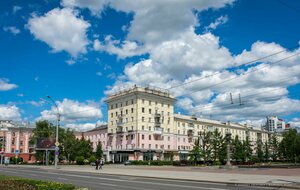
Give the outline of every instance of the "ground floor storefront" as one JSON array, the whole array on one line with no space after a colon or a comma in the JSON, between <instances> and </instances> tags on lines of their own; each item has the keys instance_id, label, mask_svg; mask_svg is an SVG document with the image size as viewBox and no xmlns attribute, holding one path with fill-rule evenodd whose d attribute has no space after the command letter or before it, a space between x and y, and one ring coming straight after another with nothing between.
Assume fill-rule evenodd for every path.
<instances>
[{"instance_id":1,"label":"ground floor storefront","mask_svg":"<svg viewBox=\"0 0 300 190\"><path fill-rule=\"evenodd\" d=\"M3 161L5 157L6 158L10 160L12 160L12 158L18 158L22 161L21 162L33 163L35 162L35 158L34 154L26 153L22 153L17 155L15 154L8 153L4 153L3 157Z\"/></svg>"},{"instance_id":2,"label":"ground floor storefront","mask_svg":"<svg viewBox=\"0 0 300 190\"><path fill-rule=\"evenodd\" d=\"M114 163L122 163L129 160L137 160L146 161L159 160L170 161L174 160L175 161L184 160L188 160L189 156L189 152L172 151L152 150L124 150L120 151L115 150L117 151L110 151L106 153L106 161L108 161Z\"/></svg>"}]
</instances>

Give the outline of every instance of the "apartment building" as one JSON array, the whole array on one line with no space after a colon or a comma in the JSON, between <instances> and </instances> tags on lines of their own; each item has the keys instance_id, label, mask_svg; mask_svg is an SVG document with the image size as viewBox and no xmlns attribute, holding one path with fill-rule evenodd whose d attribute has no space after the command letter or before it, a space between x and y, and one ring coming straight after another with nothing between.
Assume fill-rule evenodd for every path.
<instances>
[{"instance_id":1,"label":"apartment building","mask_svg":"<svg viewBox=\"0 0 300 190\"><path fill-rule=\"evenodd\" d=\"M247 136L254 147L259 139L264 143L270 138L271 132L249 126L229 122L225 123L219 121L178 114L174 114L174 105L175 99L166 91L160 89L148 87L140 87L134 86L133 88L123 91L117 93L108 97L107 102L108 108L107 141L104 149L107 153L107 160L115 162L122 162L126 160L173 160L187 159L190 150L192 149L195 139L197 139L201 133L218 129L224 137L229 132L233 137L237 136L241 140L246 140Z\"/></svg>"},{"instance_id":2,"label":"apartment building","mask_svg":"<svg viewBox=\"0 0 300 190\"><path fill-rule=\"evenodd\" d=\"M16 156L16 154L24 160L22 161L32 162L36 161L35 160L34 153L34 145L30 145L30 140L33 133L32 134L33 127L28 124L20 123L16 123L9 120L0 120L0 127L1 149L1 153L3 153L4 157L12 157ZM3 150L2 147L2 143L4 143L3 146Z\"/></svg>"}]
</instances>

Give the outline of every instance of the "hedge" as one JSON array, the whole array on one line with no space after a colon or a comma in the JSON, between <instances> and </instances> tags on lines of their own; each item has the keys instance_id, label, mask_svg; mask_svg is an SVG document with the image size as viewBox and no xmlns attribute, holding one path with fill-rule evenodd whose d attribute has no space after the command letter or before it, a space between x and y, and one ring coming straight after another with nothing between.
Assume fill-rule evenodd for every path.
<instances>
[{"instance_id":1,"label":"hedge","mask_svg":"<svg viewBox=\"0 0 300 190\"><path fill-rule=\"evenodd\" d=\"M11 190L75 190L75 186L71 184L66 184L55 182L48 182L37 180L28 179L12 177L1 176L0 174L0 189Z\"/></svg>"}]
</instances>

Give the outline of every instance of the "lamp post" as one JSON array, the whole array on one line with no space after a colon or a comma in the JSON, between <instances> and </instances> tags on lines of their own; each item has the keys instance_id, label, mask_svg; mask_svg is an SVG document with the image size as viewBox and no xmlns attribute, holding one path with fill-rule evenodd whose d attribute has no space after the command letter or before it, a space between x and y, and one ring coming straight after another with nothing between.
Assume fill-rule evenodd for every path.
<instances>
[{"instance_id":1,"label":"lamp post","mask_svg":"<svg viewBox=\"0 0 300 190\"><path fill-rule=\"evenodd\" d=\"M4 131L7 131L9 129L5 128L1 128L1 129L3 136L2 141L1 154L1 165L3 165L4 149L4 137L5 139Z\"/></svg>"},{"instance_id":2,"label":"lamp post","mask_svg":"<svg viewBox=\"0 0 300 190\"><path fill-rule=\"evenodd\" d=\"M47 98L53 103L57 110L57 119L56 132L56 136L55 151L55 167L57 170L58 166L57 168L58 162L58 152L59 154L58 149L59 144L58 139L58 130L60 119L60 115L58 106L54 100L48 95Z\"/></svg>"}]
</instances>

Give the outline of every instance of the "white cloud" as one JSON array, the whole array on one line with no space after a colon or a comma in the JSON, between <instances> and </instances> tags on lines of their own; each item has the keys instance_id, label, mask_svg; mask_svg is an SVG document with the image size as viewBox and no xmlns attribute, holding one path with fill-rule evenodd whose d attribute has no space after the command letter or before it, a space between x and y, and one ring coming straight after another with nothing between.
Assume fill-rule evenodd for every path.
<instances>
[{"instance_id":1,"label":"white cloud","mask_svg":"<svg viewBox=\"0 0 300 190\"><path fill-rule=\"evenodd\" d=\"M106 123L102 121L98 121L95 123L74 123L66 124L66 126L64 127L68 128L73 129L77 131L85 131L93 129L98 126L106 124Z\"/></svg>"},{"instance_id":2,"label":"white cloud","mask_svg":"<svg viewBox=\"0 0 300 190\"><path fill-rule=\"evenodd\" d=\"M9 83L9 80L4 78L0 78L0 91L6 91L14 89L18 87L16 84L13 84Z\"/></svg>"},{"instance_id":3,"label":"white cloud","mask_svg":"<svg viewBox=\"0 0 300 190\"><path fill-rule=\"evenodd\" d=\"M13 34L14 35L16 35L20 33L21 32L17 27L13 26L6 26L8 27L3 27L3 29L5 32L9 32Z\"/></svg>"},{"instance_id":4,"label":"white cloud","mask_svg":"<svg viewBox=\"0 0 300 190\"><path fill-rule=\"evenodd\" d=\"M86 31L91 25L81 17L78 17L78 13L68 8L61 9L55 8L47 13L43 16L38 17L36 15L29 19L28 23L28 27L31 33L38 39L48 44L52 48L54 52L66 51L74 57L81 53L86 53L86 47L89 43L87 38Z\"/></svg>"},{"instance_id":5,"label":"white cloud","mask_svg":"<svg viewBox=\"0 0 300 190\"><path fill-rule=\"evenodd\" d=\"M131 56L141 55L145 53L145 51L142 46L141 48L136 42L126 40L122 42L118 40L114 40L113 41L112 36L106 36L104 42L100 42L98 39L94 40L94 50L99 51L105 51L110 54L115 54L120 58L133 57Z\"/></svg>"},{"instance_id":6,"label":"white cloud","mask_svg":"<svg viewBox=\"0 0 300 190\"><path fill-rule=\"evenodd\" d=\"M15 5L17 6L13 6L13 12L12 10L13 14L14 14L23 9L21 8L23 7L19 6Z\"/></svg>"},{"instance_id":7,"label":"white cloud","mask_svg":"<svg viewBox=\"0 0 300 190\"><path fill-rule=\"evenodd\" d=\"M213 30L214 30L220 25L224 24L228 22L228 17L226 14L225 16L221 16L214 21L215 22L208 24L210 25L206 27L207 32L208 31L212 29Z\"/></svg>"},{"instance_id":8,"label":"white cloud","mask_svg":"<svg viewBox=\"0 0 300 190\"><path fill-rule=\"evenodd\" d=\"M72 7L86 8L90 9L94 15L100 15L102 10L103 10L105 4L109 2L108 0L62 0L61 4L66 7L69 7L74 8Z\"/></svg>"},{"instance_id":9,"label":"white cloud","mask_svg":"<svg viewBox=\"0 0 300 190\"><path fill-rule=\"evenodd\" d=\"M73 100L65 99L61 102L57 101L58 108L61 115L61 121L65 122L84 121L98 119L103 117L101 116L103 116L98 104L92 101L87 101L83 103ZM45 110L41 112L41 116L37 119L56 120L56 116L57 112L55 107L53 105L50 110Z\"/></svg>"},{"instance_id":10,"label":"white cloud","mask_svg":"<svg viewBox=\"0 0 300 190\"><path fill-rule=\"evenodd\" d=\"M10 105L6 105L0 104L0 119L3 120L20 120L21 118L20 110L17 106L13 105L12 106Z\"/></svg>"},{"instance_id":11,"label":"white cloud","mask_svg":"<svg viewBox=\"0 0 300 190\"><path fill-rule=\"evenodd\" d=\"M98 76L102 76L103 75L102 72L96 72L97 77Z\"/></svg>"}]
</instances>

